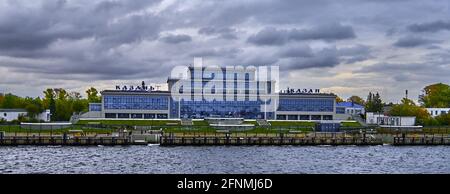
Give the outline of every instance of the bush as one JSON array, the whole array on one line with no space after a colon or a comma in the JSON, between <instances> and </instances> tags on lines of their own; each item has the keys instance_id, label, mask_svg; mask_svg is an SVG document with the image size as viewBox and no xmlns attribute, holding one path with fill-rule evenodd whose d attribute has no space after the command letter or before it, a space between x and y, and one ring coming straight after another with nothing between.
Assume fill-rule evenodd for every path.
<instances>
[{"instance_id":1,"label":"bush","mask_svg":"<svg viewBox=\"0 0 450 194\"><path fill-rule=\"evenodd\" d=\"M440 125L450 125L450 114L446 113L448 114L442 114L438 116L435 118Z\"/></svg>"}]
</instances>

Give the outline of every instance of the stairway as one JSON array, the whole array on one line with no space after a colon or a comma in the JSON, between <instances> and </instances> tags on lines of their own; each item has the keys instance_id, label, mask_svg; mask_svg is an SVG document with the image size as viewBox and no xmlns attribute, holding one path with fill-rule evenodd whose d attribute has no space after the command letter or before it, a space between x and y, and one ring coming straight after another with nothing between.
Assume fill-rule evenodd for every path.
<instances>
[{"instance_id":1,"label":"stairway","mask_svg":"<svg viewBox=\"0 0 450 194\"><path fill-rule=\"evenodd\" d=\"M267 120L261 119L257 119L256 121L259 126L266 127L270 127L271 125Z\"/></svg>"},{"instance_id":2,"label":"stairway","mask_svg":"<svg viewBox=\"0 0 450 194\"><path fill-rule=\"evenodd\" d=\"M368 125L363 118L362 119L360 115L352 115L352 119L353 119L362 125L362 126L367 127Z\"/></svg>"},{"instance_id":3,"label":"stairway","mask_svg":"<svg viewBox=\"0 0 450 194\"><path fill-rule=\"evenodd\" d=\"M185 118L181 119L181 125L184 126L193 126L193 122L192 119L188 119Z\"/></svg>"}]
</instances>

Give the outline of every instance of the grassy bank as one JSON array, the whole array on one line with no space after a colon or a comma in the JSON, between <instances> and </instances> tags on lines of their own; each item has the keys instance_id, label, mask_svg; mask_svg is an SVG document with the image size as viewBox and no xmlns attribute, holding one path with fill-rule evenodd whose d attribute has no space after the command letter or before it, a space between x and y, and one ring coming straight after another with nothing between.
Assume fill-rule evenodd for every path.
<instances>
[{"instance_id":1,"label":"grassy bank","mask_svg":"<svg viewBox=\"0 0 450 194\"><path fill-rule=\"evenodd\" d=\"M119 125L138 126L156 126L175 125L180 125L180 121L164 120L81 120L77 122L77 125L95 124L110 125Z\"/></svg>"},{"instance_id":2,"label":"grassy bank","mask_svg":"<svg viewBox=\"0 0 450 194\"><path fill-rule=\"evenodd\" d=\"M353 121L343 121L342 123L341 121L341 126L344 127L362 127L362 126L359 122Z\"/></svg>"},{"instance_id":3,"label":"grassy bank","mask_svg":"<svg viewBox=\"0 0 450 194\"><path fill-rule=\"evenodd\" d=\"M79 126L75 125L68 128L62 129L52 129L54 130L48 129L34 129L22 128L21 126L17 125L0 125L0 131L2 131L8 133L47 133L60 134L67 133L71 130L83 130L83 132L88 133L111 133L115 131L116 131L116 129L110 128L93 128L85 126Z\"/></svg>"}]
</instances>

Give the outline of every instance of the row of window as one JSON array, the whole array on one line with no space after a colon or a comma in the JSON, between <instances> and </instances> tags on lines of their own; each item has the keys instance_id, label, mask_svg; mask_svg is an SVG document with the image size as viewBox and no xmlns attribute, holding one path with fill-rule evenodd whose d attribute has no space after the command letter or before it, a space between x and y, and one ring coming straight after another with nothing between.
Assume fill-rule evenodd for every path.
<instances>
[{"instance_id":1,"label":"row of window","mask_svg":"<svg viewBox=\"0 0 450 194\"><path fill-rule=\"evenodd\" d=\"M306 111L325 112L333 112L334 110L334 100L332 99L280 99L279 104L278 111Z\"/></svg>"},{"instance_id":2,"label":"row of window","mask_svg":"<svg viewBox=\"0 0 450 194\"><path fill-rule=\"evenodd\" d=\"M446 112L448 111L440 111L436 110L434 111L430 111L430 114L433 116L438 116L438 115L450 113L450 111Z\"/></svg>"},{"instance_id":3,"label":"row of window","mask_svg":"<svg viewBox=\"0 0 450 194\"><path fill-rule=\"evenodd\" d=\"M102 104L100 103L93 103L89 104L89 111L93 112L97 112L102 111Z\"/></svg>"},{"instance_id":4,"label":"row of window","mask_svg":"<svg viewBox=\"0 0 450 194\"><path fill-rule=\"evenodd\" d=\"M167 119L168 117L168 115L166 114L150 114L132 113L105 113L105 118L124 118L141 119Z\"/></svg>"},{"instance_id":5,"label":"row of window","mask_svg":"<svg viewBox=\"0 0 450 194\"><path fill-rule=\"evenodd\" d=\"M331 115L277 115L277 120L333 120L333 116Z\"/></svg>"},{"instance_id":6,"label":"row of window","mask_svg":"<svg viewBox=\"0 0 450 194\"><path fill-rule=\"evenodd\" d=\"M168 97L162 96L149 96L135 95L137 96L131 95L122 96L120 95L112 95L110 96L105 96L104 99L104 105L105 109L121 109L144 110L167 110L168 108Z\"/></svg>"}]
</instances>

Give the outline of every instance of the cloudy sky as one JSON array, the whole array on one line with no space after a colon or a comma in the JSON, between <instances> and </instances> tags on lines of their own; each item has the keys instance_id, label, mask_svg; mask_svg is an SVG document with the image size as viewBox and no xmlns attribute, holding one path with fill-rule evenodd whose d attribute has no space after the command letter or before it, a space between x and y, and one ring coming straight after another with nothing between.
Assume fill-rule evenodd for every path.
<instances>
[{"instance_id":1,"label":"cloudy sky","mask_svg":"<svg viewBox=\"0 0 450 194\"><path fill-rule=\"evenodd\" d=\"M385 101L398 102L408 88L411 97L417 97L425 85L440 82L450 84L450 0L348 0L344 1L326 0L303 1L297 0L238 0L218 1L193 0L185 1L163 0L98 0L0 0L0 92L10 92L24 96L41 96L44 89L50 87L61 87L69 90L82 92L91 86L101 89L113 89L116 84L135 84L143 80L149 83L164 83L173 66L193 64L193 57L203 57L206 64L221 65L280 65L281 87L316 88L335 93L345 98L355 94L366 98L368 91L379 91Z\"/></svg>"}]
</instances>

